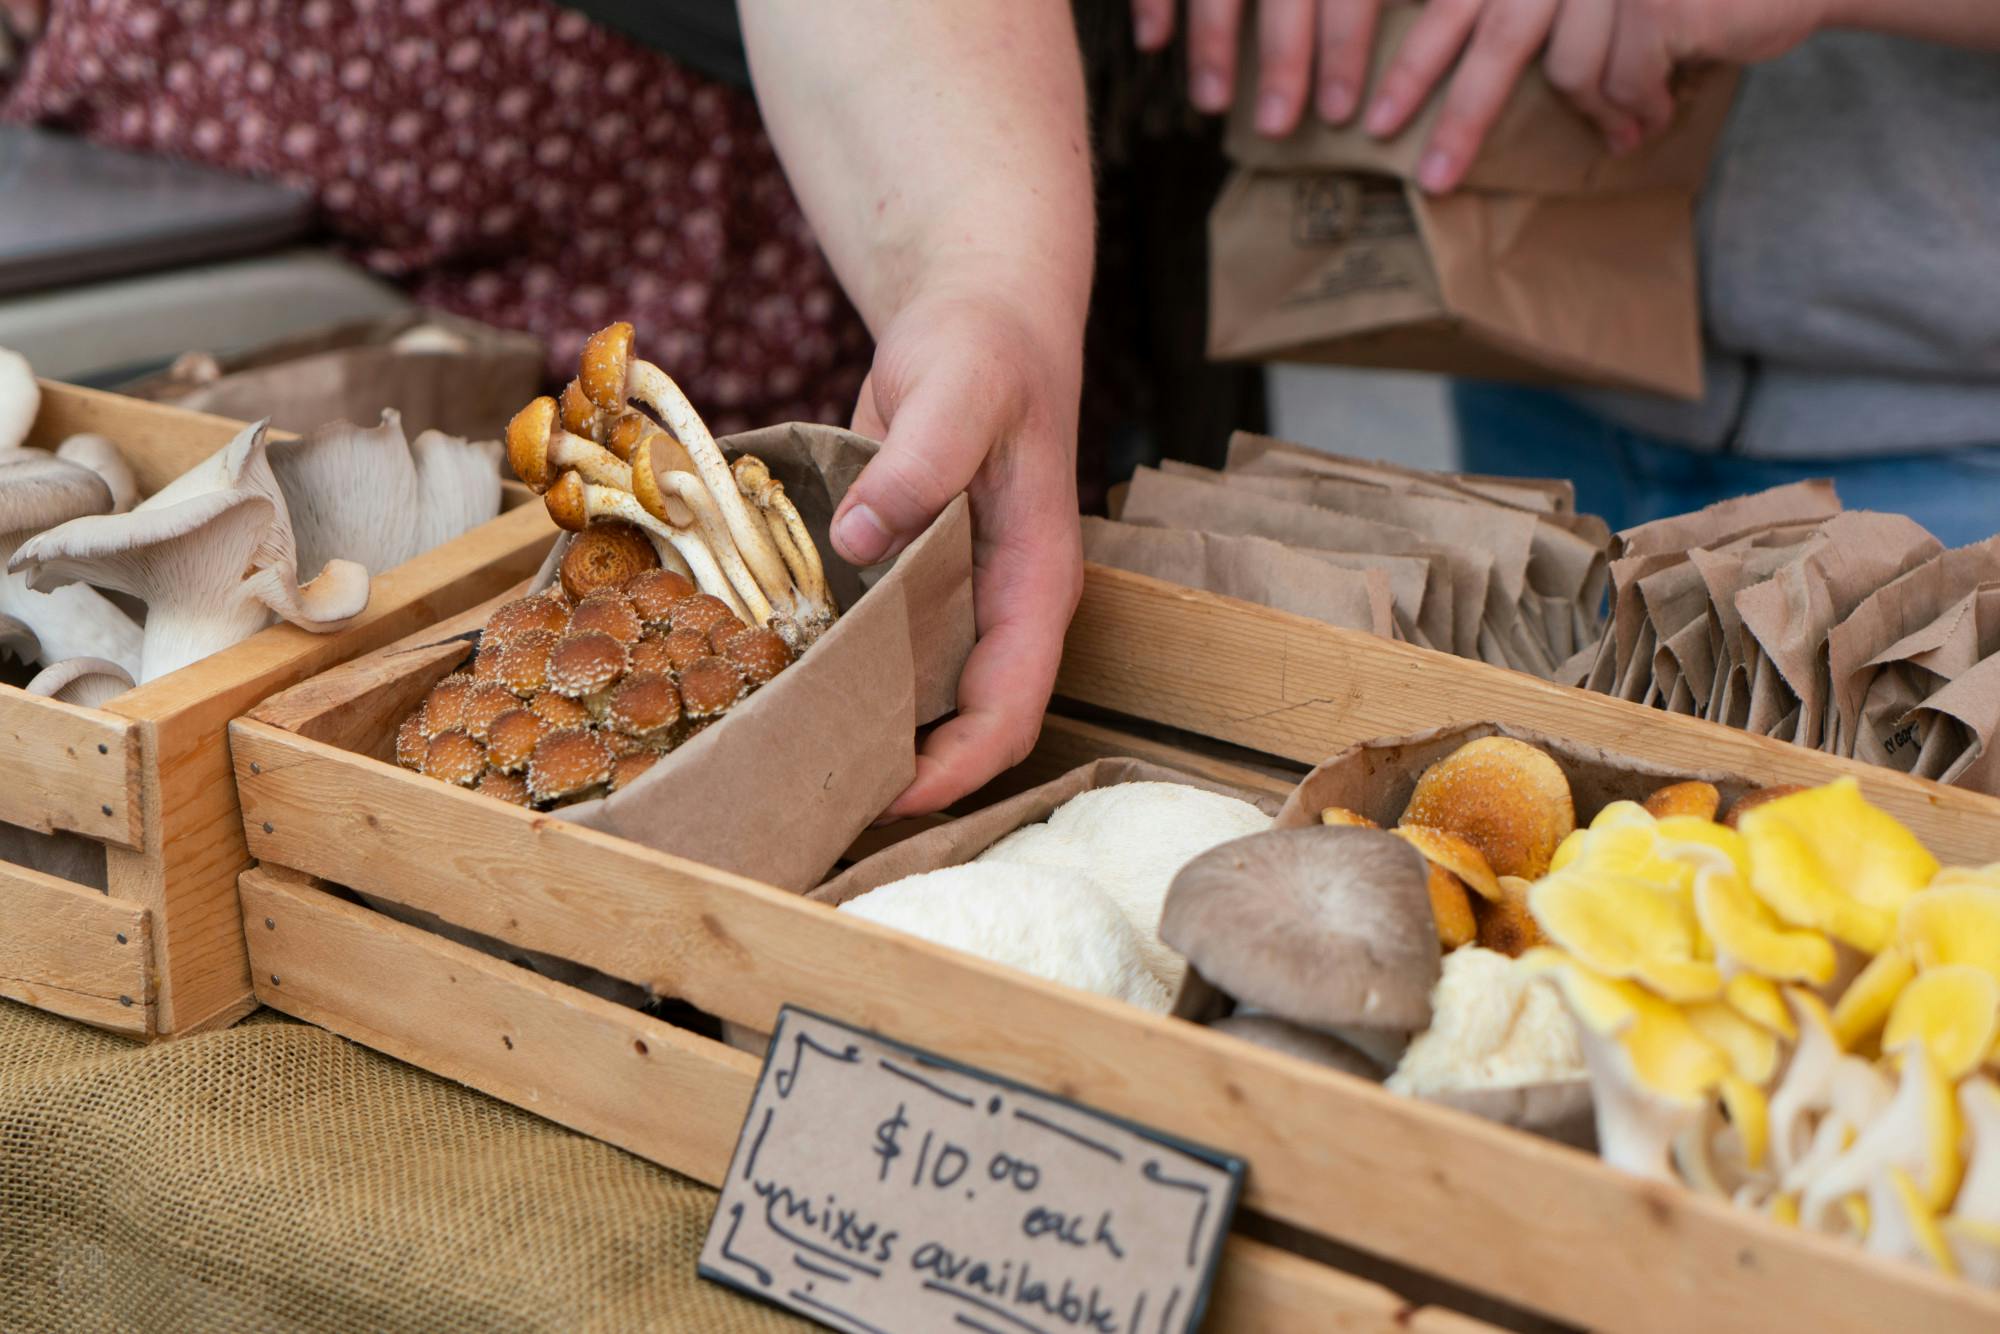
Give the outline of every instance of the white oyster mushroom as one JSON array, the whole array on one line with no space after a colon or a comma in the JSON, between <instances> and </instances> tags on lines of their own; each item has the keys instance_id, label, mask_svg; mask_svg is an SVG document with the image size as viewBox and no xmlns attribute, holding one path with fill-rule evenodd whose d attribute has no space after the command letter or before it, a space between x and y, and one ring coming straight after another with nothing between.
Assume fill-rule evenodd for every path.
<instances>
[{"instance_id":1,"label":"white oyster mushroom","mask_svg":"<svg viewBox=\"0 0 2000 1334\"><path fill-rule=\"evenodd\" d=\"M75 584L48 592L35 592L25 574L0 573L0 616L21 628L0 636L0 645L23 659L45 663L80 657L109 659L131 674L138 669L142 632L132 618L93 588ZM43 451L23 449L0 455L0 562L10 561L20 546L39 533L79 517L103 513L110 505L110 492L102 480L86 468L63 461Z\"/></svg>"},{"instance_id":2,"label":"white oyster mushroom","mask_svg":"<svg viewBox=\"0 0 2000 1334\"><path fill-rule=\"evenodd\" d=\"M310 583L300 585L290 518L265 452L264 422L247 427L231 444L125 514L80 517L28 540L14 555L10 569L31 571L31 586L44 589L78 581L127 593L146 603L148 611L135 680L148 682L246 638L269 624L273 612L303 629L324 633L340 629L366 608L369 588L368 570L349 560L330 560Z\"/></svg>"},{"instance_id":3,"label":"white oyster mushroom","mask_svg":"<svg viewBox=\"0 0 2000 1334\"><path fill-rule=\"evenodd\" d=\"M1222 844L1270 829L1273 818L1246 801L1196 787L1168 782L1131 782L1085 791L1056 809L1044 824L1026 826L989 847L976 861L1067 869L1085 874L1104 888L1137 931L1148 966L1171 993L1178 988L1186 969L1185 959L1159 939L1158 928L1166 896L1176 874L1192 859Z\"/></svg>"},{"instance_id":4,"label":"white oyster mushroom","mask_svg":"<svg viewBox=\"0 0 2000 1334\"><path fill-rule=\"evenodd\" d=\"M419 504L416 556L448 542L498 515L503 492L500 465L504 450L498 441L472 441L437 430L425 430L412 443L411 450L417 468Z\"/></svg>"},{"instance_id":5,"label":"white oyster mushroom","mask_svg":"<svg viewBox=\"0 0 2000 1334\"><path fill-rule=\"evenodd\" d=\"M96 658L70 658L45 668L29 681L25 688L26 693L54 698L62 702L92 708L101 706L134 686L133 678L118 664Z\"/></svg>"},{"instance_id":6,"label":"white oyster mushroom","mask_svg":"<svg viewBox=\"0 0 2000 1334\"><path fill-rule=\"evenodd\" d=\"M841 904L840 911L1058 983L1165 1013L1170 1003L1169 993L1144 965L1136 933L1108 897L1088 881L1056 870L973 863L912 876L878 888Z\"/></svg>"},{"instance_id":7,"label":"white oyster mushroom","mask_svg":"<svg viewBox=\"0 0 2000 1334\"><path fill-rule=\"evenodd\" d=\"M0 346L0 453L22 447L40 410L40 388L29 363L17 353Z\"/></svg>"},{"instance_id":8,"label":"white oyster mushroom","mask_svg":"<svg viewBox=\"0 0 2000 1334\"><path fill-rule=\"evenodd\" d=\"M81 433L65 439L54 452L58 458L87 467L106 483L112 498L111 512L120 513L130 510L139 500L139 490L136 477L116 444L103 435Z\"/></svg>"},{"instance_id":9,"label":"white oyster mushroom","mask_svg":"<svg viewBox=\"0 0 2000 1334\"><path fill-rule=\"evenodd\" d=\"M1984 1075L1967 1079L1959 1086L1957 1097L1969 1141L1966 1170L1955 1199L1953 1216L1963 1221L2000 1229L2000 1083Z\"/></svg>"}]
</instances>

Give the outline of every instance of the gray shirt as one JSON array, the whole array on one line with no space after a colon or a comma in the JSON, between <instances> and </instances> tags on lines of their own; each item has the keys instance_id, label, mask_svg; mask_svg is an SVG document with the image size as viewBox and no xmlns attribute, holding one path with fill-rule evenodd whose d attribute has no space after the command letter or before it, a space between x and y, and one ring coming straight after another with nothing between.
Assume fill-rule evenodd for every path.
<instances>
[{"instance_id":1,"label":"gray shirt","mask_svg":"<svg viewBox=\"0 0 2000 1334\"><path fill-rule=\"evenodd\" d=\"M1834 32L1818 35L1787 56L1747 72L1702 200L1699 219L1709 387L1701 404L1596 392L1578 395L1617 421L1703 449L1731 449L1754 456L1806 458L1902 452L2000 441L2000 55L1868 34Z\"/></svg>"}]
</instances>

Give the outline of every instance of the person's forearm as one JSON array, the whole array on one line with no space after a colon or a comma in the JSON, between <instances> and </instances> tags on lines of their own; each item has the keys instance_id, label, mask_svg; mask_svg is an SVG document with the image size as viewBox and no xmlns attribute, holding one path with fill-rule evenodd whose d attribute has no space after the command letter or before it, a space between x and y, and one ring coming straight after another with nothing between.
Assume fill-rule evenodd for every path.
<instances>
[{"instance_id":1,"label":"person's forearm","mask_svg":"<svg viewBox=\"0 0 2000 1334\"><path fill-rule=\"evenodd\" d=\"M1093 184L1080 60L1068 0L744 0L742 19L758 100L793 187L847 292L877 335L915 293L972 284L1008 286L1036 314L1080 330L1088 295L1094 240Z\"/></svg>"},{"instance_id":2,"label":"person's forearm","mask_svg":"<svg viewBox=\"0 0 2000 1334\"><path fill-rule=\"evenodd\" d=\"M1828 18L1825 26L1864 29L1967 47L2000 49L2000 5L1993 0L1828 0Z\"/></svg>"}]
</instances>

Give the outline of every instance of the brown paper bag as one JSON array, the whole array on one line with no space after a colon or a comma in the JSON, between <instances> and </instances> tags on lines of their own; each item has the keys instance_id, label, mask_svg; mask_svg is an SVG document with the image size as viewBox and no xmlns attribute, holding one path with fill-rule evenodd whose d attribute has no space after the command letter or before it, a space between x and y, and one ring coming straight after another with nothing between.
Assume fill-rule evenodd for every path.
<instances>
[{"instance_id":1,"label":"brown paper bag","mask_svg":"<svg viewBox=\"0 0 2000 1334\"><path fill-rule=\"evenodd\" d=\"M562 808L563 819L798 892L812 887L915 775L914 732L954 708L957 678L974 642L969 511L961 496L863 592L863 573L834 557L826 532L834 509L878 445L848 431L793 423L722 439L727 454L754 453L784 486L826 557L828 579L844 613L797 664L615 795ZM535 587L552 582L567 540L557 544Z\"/></svg>"},{"instance_id":2,"label":"brown paper bag","mask_svg":"<svg viewBox=\"0 0 2000 1334\"><path fill-rule=\"evenodd\" d=\"M1577 516L1574 507L1574 484L1566 480L1437 473L1344 454L1331 454L1295 443L1239 430L1230 436L1225 471L1259 473L1324 475L1378 483L1426 494L1465 495L1544 514L1578 518L1603 524L1596 516Z\"/></svg>"},{"instance_id":3,"label":"brown paper bag","mask_svg":"<svg viewBox=\"0 0 2000 1334\"><path fill-rule=\"evenodd\" d=\"M1917 771L1940 782L1992 795L2000 795L2000 656L1989 656L1937 691L1908 715L1908 722L1926 738ZM1935 762L1926 764L1934 748L1932 739L1937 737ZM1934 775L1923 770L1935 768Z\"/></svg>"},{"instance_id":4,"label":"brown paper bag","mask_svg":"<svg viewBox=\"0 0 2000 1334\"><path fill-rule=\"evenodd\" d=\"M1974 667L2000 652L2000 583L1988 583L1971 589L1934 619L1882 651L1865 665L1874 672L1861 699L1854 758L1911 772L1927 767L1933 777L1946 770L1963 747L1964 733L1952 732L1933 738L1913 718L1914 713L1953 682L1968 675ZM1969 699L1963 692L1947 697L1947 706L1962 707Z\"/></svg>"},{"instance_id":5,"label":"brown paper bag","mask_svg":"<svg viewBox=\"0 0 2000 1334\"><path fill-rule=\"evenodd\" d=\"M197 352L182 357L171 371L125 387L123 393L244 420L270 417L275 428L303 433L329 421L373 422L385 407L398 409L410 438L430 428L473 439L498 439L517 408L541 391L545 357L539 339L438 312L416 311L382 320L337 326L227 357Z\"/></svg>"},{"instance_id":6,"label":"brown paper bag","mask_svg":"<svg viewBox=\"0 0 2000 1334\"><path fill-rule=\"evenodd\" d=\"M1087 517L1083 521L1084 559L1304 616L1332 625L1392 638L1399 637L1388 575L1378 570L1349 570L1267 539L1137 525Z\"/></svg>"}]
</instances>

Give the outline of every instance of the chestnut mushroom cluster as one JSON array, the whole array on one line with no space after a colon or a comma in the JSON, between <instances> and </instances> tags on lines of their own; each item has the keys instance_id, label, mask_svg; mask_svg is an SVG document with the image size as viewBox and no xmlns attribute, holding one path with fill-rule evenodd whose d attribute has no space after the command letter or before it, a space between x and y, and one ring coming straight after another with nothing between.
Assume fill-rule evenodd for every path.
<instances>
[{"instance_id":1,"label":"chestnut mushroom cluster","mask_svg":"<svg viewBox=\"0 0 2000 1334\"><path fill-rule=\"evenodd\" d=\"M679 571L647 566L654 553L642 542L617 550L614 539L573 546L564 563L562 585L499 607L484 627L472 670L446 677L401 724L396 739L397 762L428 776L521 805L547 809L619 791L789 665L793 652L776 629L748 624Z\"/></svg>"},{"instance_id":2,"label":"chestnut mushroom cluster","mask_svg":"<svg viewBox=\"0 0 2000 1334\"><path fill-rule=\"evenodd\" d=\"M802 651L835 619L837 611L814 540L796 508L761 460L745 455L731 465L682 391L662 369L633 355L633 326L620 322L599 331L586 342L579 373L559 398L540 397L523 408L508 426L508 453L516 476L544 497L549 514L561 527L580 535L572 549L589 545L575 578L589 581L585 563L601 559L615 565L642 541L659 567L683 577L739 621L774 630L794 652Z\"/></svg>"}]
</instances>

